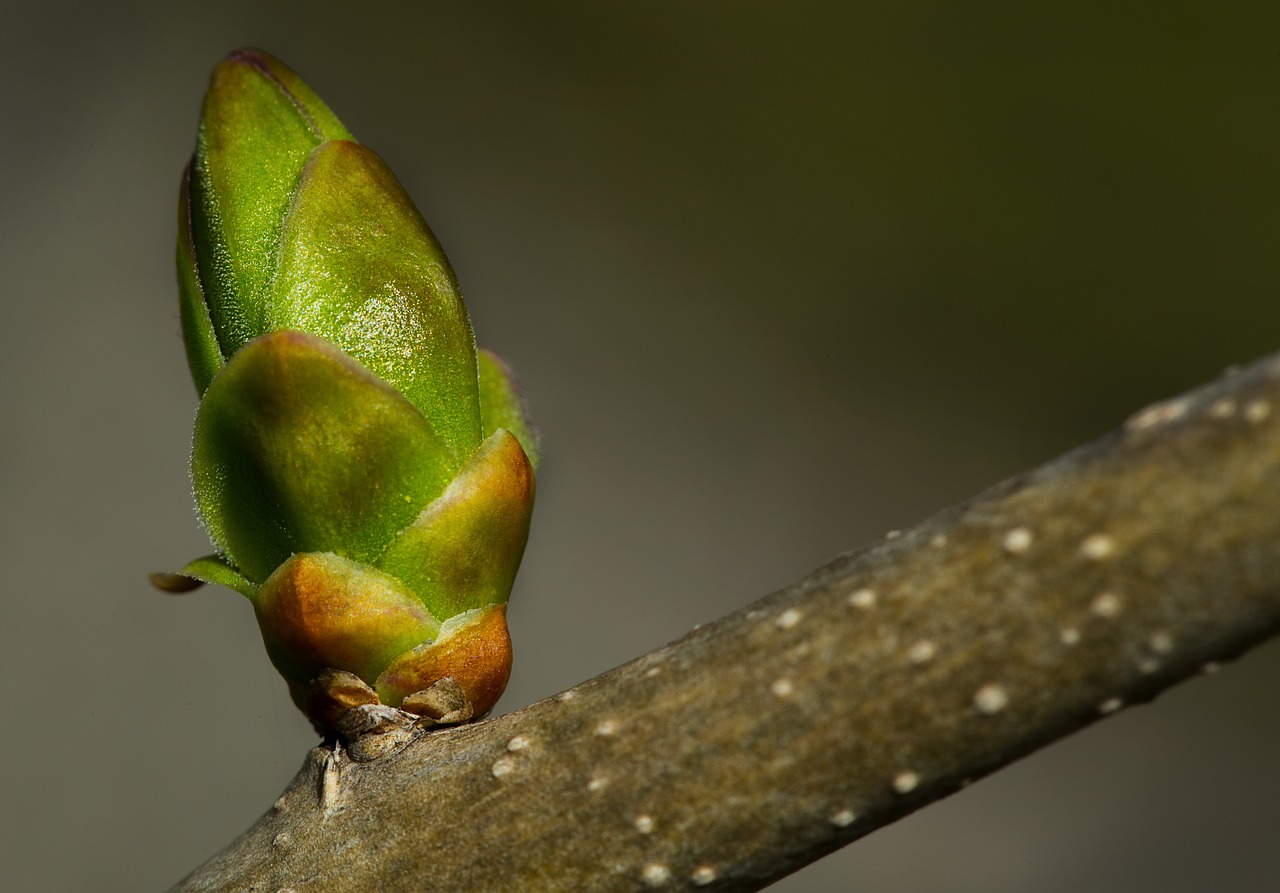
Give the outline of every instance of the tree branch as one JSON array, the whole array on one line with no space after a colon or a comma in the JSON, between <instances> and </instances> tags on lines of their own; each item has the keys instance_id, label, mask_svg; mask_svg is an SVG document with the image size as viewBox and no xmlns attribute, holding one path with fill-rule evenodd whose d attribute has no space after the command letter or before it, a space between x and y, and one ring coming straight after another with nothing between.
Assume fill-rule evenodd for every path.
<instances>
[{"instance_id":1,"label":"tree branch","mask_svg":"<svg viewBox=\"0 0 1280 893\"><path fill-rule=\"evenodd\" d=\"M318 746L273 809L232 845L173 889L180 891L420 891L700 889L754 890L1066 734L1242 651L1280 629L1280 357L1273 357L1178 399L1143 410L1124 428L929 520L915 529L838 560L804 580L644 657L523 710L470 726L434 732L396 730L355 744L353 754L391 753L364 761Z\"/></svg>"}]
</instances>

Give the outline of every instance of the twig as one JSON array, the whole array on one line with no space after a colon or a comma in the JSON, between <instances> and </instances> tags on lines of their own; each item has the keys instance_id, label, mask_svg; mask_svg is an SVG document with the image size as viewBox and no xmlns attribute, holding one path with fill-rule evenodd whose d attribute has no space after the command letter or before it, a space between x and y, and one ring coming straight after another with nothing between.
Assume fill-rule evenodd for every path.
<instances>
[{"instance_id":1,"label":"twig","mask_svg":"<svg viewBox=\"0 0 1280 893\"><path fill-rule=\"evenodd\" d=\"M754 890L1052 741L1237 654L1280 629L1280 359L1274 357L1182 397L1144 410L1111 435L944 512L909 532L838 560L802 581L644 657L523 710L470 726L422 734L391 755L363 762L335 758L317 747L270 813L175 891L585 891L663 889Z\"/></svg>"}]
</instances>

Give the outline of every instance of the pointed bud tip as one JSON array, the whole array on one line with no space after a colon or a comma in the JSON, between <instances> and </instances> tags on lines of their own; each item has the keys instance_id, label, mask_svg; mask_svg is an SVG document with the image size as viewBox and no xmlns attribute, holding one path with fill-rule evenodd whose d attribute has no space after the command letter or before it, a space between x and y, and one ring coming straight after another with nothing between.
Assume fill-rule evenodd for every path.
<instances>
[{"instance_id":1,"label":"pointed bud tip","mask_svg":"<svg viewBox=\"0 0 1280 893\"><path fill-rule=\"evenodd\" d=\"M296 76L289 67L278 58L263 50L251 47L244 47L228 53L218 64L215 69L215 78L219 70L249 67L272 81L279 81L284 76Z\"/></svg>"},{"instance_id":2,"label":"pointed bud tip","mask_svg":"<svg viewBox=\"0 0 1280 893\"><path fill-rule=\"evenodd\" d=\"M271 72L273 64L279 67L282 63L260 50L249 48L243 48L230 53L217 63L210 76L211 91L231 78L241 77L248 70L256 73L270 80L275 80Z\"/></svg>"},{"instance_id":3,"label":"pointed bud tip","mask_svg":"<svg viewBox=\"0 0 1280 893\"><path fill-rule=\"evenodd\" d=\"M224 61L231 62L241 62L265 68L270 63L280 64L278 59L263 50L252 47L242 47L228 53Z\"/></svg>"}]
</instances>

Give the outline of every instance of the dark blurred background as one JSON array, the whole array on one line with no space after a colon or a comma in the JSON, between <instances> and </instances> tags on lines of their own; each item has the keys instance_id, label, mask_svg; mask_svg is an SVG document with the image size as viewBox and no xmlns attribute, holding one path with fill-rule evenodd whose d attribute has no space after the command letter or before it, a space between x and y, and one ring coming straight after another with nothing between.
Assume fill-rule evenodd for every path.
<instances>
[{"instance_id":1,"label":"dark blurred background","mask_svg":"<svg viewBox=\"0 0 1280 893\"><path fill-rule=\"evenodd\" d=\"M499 711L515 709L625 661L800 577L813 567L1113 428L1135 409L1280 347L1280 179L1280 5L1223 3L513 3L292 4L4 3L0 41L0 268L3 272L0 667L9 694L0 753L9 778L0 797L0 860L7 890L162 891L269 808L315 739L265 658L249 605L215 588L178 600L150 591L144 576L208 551L192 511L185 463L195 398L180 349L172 261L177 187L209 70L227 50L257 44L292 64L403 179L454 260L481 344L497 348L519 369L546 443L533 536L511 605L517 672ZM1276 888L1280 800L1280 650L1274 645L1049 749L778 884L778 891L1253 891Z\"/></svg>"}]
</instances>

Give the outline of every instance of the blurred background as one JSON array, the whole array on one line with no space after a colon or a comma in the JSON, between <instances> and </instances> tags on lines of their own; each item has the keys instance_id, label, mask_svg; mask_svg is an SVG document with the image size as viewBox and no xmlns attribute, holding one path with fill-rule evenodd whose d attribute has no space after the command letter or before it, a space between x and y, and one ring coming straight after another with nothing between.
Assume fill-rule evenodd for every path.
<instances>
[{"instance_id":1,"label":"blurred background","mask_svg":"<svg viewBox=\"0 0 1280 893\"><path fill-rule=\"evenodd\" d=\"M499 711L513 710L617 665L797 579L824 562L1105 432L1138 408L1280 347L1280 101L1280 5L1181 3L543 3L297 4L5 3L0 44L0 256L4 321L0 326L0 580L0 669L10 692L0 756L10 775L0 802L0 864L11 891L162 891L253 823L297 770L315 738L265 657L249 604L223 589L173 599L149 590L144 577L208 551L192 510L185 464L196 398L180 348L172 258L177 190L209 69L233 47L261 45L295 67L403 180L452 257L480 340L516 365L546 440L534 529L511 609L517 670ZM1275 644L1046 750L781 882L777 891L1257 891L1280 884L1274 846L1280 827L1280 649Z\"/></svg>"}]
</instances>

